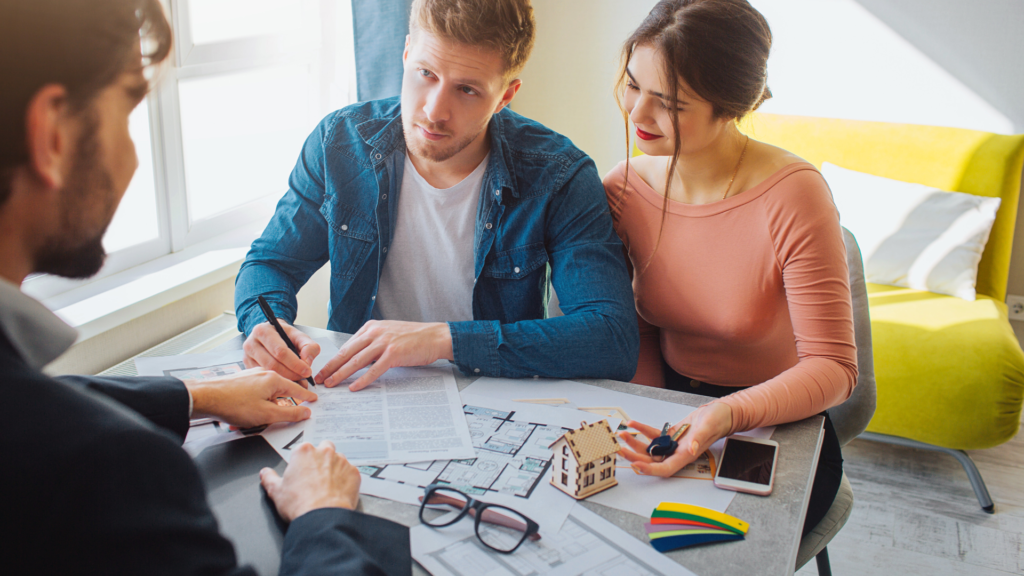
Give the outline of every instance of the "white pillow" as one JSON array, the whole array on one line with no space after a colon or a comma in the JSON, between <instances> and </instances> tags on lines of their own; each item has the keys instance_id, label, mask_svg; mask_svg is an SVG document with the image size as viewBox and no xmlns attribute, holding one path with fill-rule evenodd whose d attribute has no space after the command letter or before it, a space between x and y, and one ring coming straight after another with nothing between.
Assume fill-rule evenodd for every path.
<instances>
[{"instance_id":1,"label":"white pillow","mask_svg":"<svg viewBox=\"0 0 1024 576\"><path fill-rule=\"evenodd\" d=\"M845 169L825 162L822 173L832 192L842 223L856 238L864 257L866 282L899 286L954 296L974 301L978 266L1002 199L955 192L949 192L919 184L908 183Z\"/></svg>"}]
</instances>

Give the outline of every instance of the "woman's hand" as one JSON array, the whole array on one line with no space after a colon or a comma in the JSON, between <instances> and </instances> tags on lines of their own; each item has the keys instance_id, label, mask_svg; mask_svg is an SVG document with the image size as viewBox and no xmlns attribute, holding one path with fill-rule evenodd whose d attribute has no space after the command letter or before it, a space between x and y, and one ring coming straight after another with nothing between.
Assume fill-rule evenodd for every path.
<instances>
[{"instance_id":1,"label":"woman's hand","mask_svg":"<svg viewBox=\"0 0 1024 576\"><path fill-rule=\"evenodd\" d=\"M715 442L729 433L732 425L732 412L729 406L720 402L714 402L700 407L678 423L669 430L669 436L685 423L690 425L678 442L679 448L662 462L656 462L645 452L650 442L661 434L661 429L633 421L626 422L628 426L640 432L646 439L635 437L626 432L619 432L619 436L629 447L623 447L620 454L631 462L631 467L640 474L667 477L671 476L692 462Z\"/></svg>"}]
</instances>

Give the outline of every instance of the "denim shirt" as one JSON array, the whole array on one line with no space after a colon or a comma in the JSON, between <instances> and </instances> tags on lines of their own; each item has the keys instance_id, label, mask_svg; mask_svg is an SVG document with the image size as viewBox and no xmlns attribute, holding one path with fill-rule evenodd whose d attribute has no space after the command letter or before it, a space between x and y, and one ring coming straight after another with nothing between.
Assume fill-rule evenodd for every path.
<instances>
[{"instance_id":1,"label":"denim shirt","mask_svg":"<svg viewBox=\"0 0 1024 576\"><path fill-rule=\"evenodd\" d=\"M463 373L499 377L603 378L629 380L637 367L639 340L633 297L622 245L614 230L604 190L593 161L564 137L505 108L489 122L490 157L484 176L475 227L473 321L449 322L455 364ZM292 322L296 315L296 293L326 261L331 267L328 329L352 334L371 318L384 262L393 239L406 152L399 98L357 103L328 115L309 136L289 180L289 187L262 236L254 242L237 276L235 298L239 329L246 334L264 320L255 298L262 293L279 317ZM555 288L564 316L545 318L550 284Z\"/></svg>"}]
</instances>

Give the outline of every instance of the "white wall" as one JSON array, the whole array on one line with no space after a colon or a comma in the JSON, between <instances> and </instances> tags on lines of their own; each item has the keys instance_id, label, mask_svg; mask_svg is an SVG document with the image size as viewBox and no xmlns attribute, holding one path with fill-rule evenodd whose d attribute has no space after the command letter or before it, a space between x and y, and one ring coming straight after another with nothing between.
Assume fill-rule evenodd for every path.
<instances>
[{"instance_id":1,"label":"white wall","mask_svg":"<svg viewBox=\"0 0 1024 576\"><path fill-rule=\"evenodd\" d=\"M624 124L613 98L612 90L622 43L639 24L656 2L648 0L533 0L538 33L533 53L522 75L524 84L512 105L513 110L539 121L572 139L574 143L594 159L602 175L625 157L626 149Z\"/></svg>"},{"instance_id":2,"label":"white wall","mask_svg":"<svg viewBox=\"0 0 1024 576\"><path fill-rule=\"evenodd\" d=\"M968 128L1000 133L1012 133L1014 126L1007 114L982 97L974 86L966 84L881 19L854 0L753 0L753 4L764 14L772 29L774 42L769 64L768 82L775 96L762 107L764 112ZM912 14L935 14L936 8L931 3L917 2ZM982 35L980 30L967 27L949 33L972 37ZM939 20L947 20L956 14L948 12Z\"/></svg>"},{"instance_id":3,"label":"white wall","mask_svg":"<svg viewBox=\"0 0 1024 576\"><path fill-rule=\"evenodd\" d=\"M1024 35L1020 32L1024 21L1024 2L1017 0L857 0L860 4L982 98L1012 122L1014 133L1024 133L1024 65L1020 62L1024 52Z\"/></svg>"}]
</instances>

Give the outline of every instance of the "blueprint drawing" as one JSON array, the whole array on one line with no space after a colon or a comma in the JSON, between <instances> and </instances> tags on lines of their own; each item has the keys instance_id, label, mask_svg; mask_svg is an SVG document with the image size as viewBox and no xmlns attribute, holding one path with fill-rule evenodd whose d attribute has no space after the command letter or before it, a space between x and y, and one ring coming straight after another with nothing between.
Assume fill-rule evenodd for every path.
<instances>
[{"instance_id":1,"label":"blueprint drawing","mask_svg":"<svg viewBox=\"0 0 1024 576\"><path fill-rule=\"evenodd\" d=\"M517 418L516 411L502 410L466 405L464 409L476 457L471 459L439 461L391 466L361 466L360 471L368 477L407 483L412 482L421 488L433 483L447 484L470 495L481 496L494 492L527 499L539 484L548 481L546 473L550 465L551 453L547 447L569 428L521 420Z\"/></svg>"},{"instance_id":2,"label":"blueprint drawing","mask_svg":"<svg viewBox=\"0 0 1024 576\"><path fill-rule=\"evenodd\" d=\"M542 533L557 533L575 502L550 484L550 464L552 456L548 446L566 430L578 427L581 422L594 422L603 418L595 414L569 409L512 402L462 393L463 409L475 457L467 459L441 460L404 464L359 466L362 475L361 493L417 505L425 487L434 483L446 484L482 501L504 505L519 511L540 524ZM618 419L611 421L612 426L618 426Z\"/></svg>"},{"instance_id":3,"label":"blueprint drawing","mask_svg":"<svg viewBox=\"0 0 1024 576\"><path fill-rule=\"evenodd\" d=\"M477 576L483 574L491 576L669 576L681 575L694 576L691 572L582 506L575 506L558 533L544 535L539 541L525 541L514 554L505 555L496 553L483 546L474 534L473 523L463 520L447 527L433 529L425 525L415 526L410 533L413 557L434 576ZM500 541L507 537L513 545L520 536L504 532L503 528L482 523L480 529L489 541Z\"/></svg>"}]
</instances>

